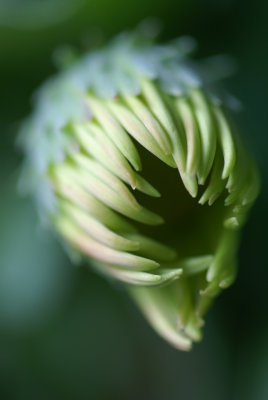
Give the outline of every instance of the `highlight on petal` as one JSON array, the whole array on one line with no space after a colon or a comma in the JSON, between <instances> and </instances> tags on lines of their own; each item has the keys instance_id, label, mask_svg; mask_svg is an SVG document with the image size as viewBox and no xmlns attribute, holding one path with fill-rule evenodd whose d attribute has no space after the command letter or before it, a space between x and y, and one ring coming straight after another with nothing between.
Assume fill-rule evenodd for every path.
<instances>
[{"instance_id":1,"label":"highlight on petal","mask_svg":"<svg viewBox=\"0 0 268 400\"><path fill-rule=\"evenodd\" d=\"M110 108L114 115L128 133L138 142L157 157L170 166L173 166L172 158L167 156L159 146L157 142L140 120L133 115L131 111L130 111L122 105L118 104L118 102L113 102L109 101L108 106Z\"/></svg>"},{"instance_id":2,"label":"highlight on petal","mask_svg":"<svg viewBox=\"0 0 268 400\"><path fill-rule=\"evenodd\" d=\"M153 83L143 79L141 86L142 90L142 94L153 113L162 125L168 134L172 143L173 156L174 160L179 167L184 171L185 167L186 159L186 151L182 132L179 132L172 117L171 113L163 97Z\"/></svg>"},{"instance_id":3,"label":"highlight on petal","mask_svg":"<svg viewBox=\"0 0 268 400\"><path fill-rule=\"evenodd\" d=\"M163 269L159 268L151 272L137 271L126 270L119 267L94 262L93 265L97 271L109 278L115 279L128 284L133 285L148 287L160 287L168 284L180 278L182 272L182 268L174 269Z\"/></svg>"},{"instance_id":4,"label":"highlight on petal","mask_svg":"<svg viewBox=\"0 0 268 400\"><path fill-rule=\"evenodd\" d=\"M133 166L137 170L141 170L141 162L138 153L129 136L103 104L97 98L88 95L89 105L95 117L114 143L126 158Z\"/></svg>"},{"instance_id":5,"label":"highlight on petal","mask_svg":"<svg viewBox=\"0 0 268 400\"><path fill-rule=\"evenodd\" d=\"M78 207L70 203L63 200L59 205L60 209L65 215L67 214L71 218L86 232L91 236L100 242L112 248L117 250L132 251L137 251L140 247L139 241L130 240L116 233L109 229L104 225L97 220L92 217L86 212L82 210Z\"/></svg>"},{"instance_id":6,"label":"highlight on petal","mask_svg":"<svg viewBox=\"0 0 268 400\"><path fill-rule=\"evenodd\" d=\"M55 220L55 224L62 235L74 248L80 250L84 254L97 260L103 262L122 266L130 269L131 270L140 270L145 271L157 268L159 264L152 260L134 255L126 252L118 251L104 245L93 239L90 235L85 232L74 222L64 215L60 215L60 217Z\"/></svg>"},{"instance_id":7,"label":"highlight on petal","mask_svg":"<svg viewBox=\"0 0 268 400\"><path fill-rule=\"evenodd\" d=\"M200 135L192 108L188 101L182 97L179 97L176 101L176 107L182 119L183 124L186 135L187 147L187 151L186 170L188 174L193 175L197 172L200 160L200 149L201 145L200 140Z\"/></svg>"},{"instance_id":8,"label":"highlight on petal","mask_svg":"<svg viewBox=\"0 0 268 400\"><path fill-rule=\"evenodd\" d=\"M161 126L157 120L146 106L139 98L133 97L127 96L129 97L125 97L125 100L131 109L143 123L144 125L157 142L164 152L167 155L172 153L172 147L170 139L168 135L165 131Z\"/></svg>"},{"instance_id":9,"label":"highlight on petal","mask_svg":"<svg viewBox=\"0 0 268 400\"><path fill-rule=\"evenodd\" d=\"M236 158L236 154L234 140L232 136L232 132L227 120L222 111L219 107L214 106L213 110L216 117L216 120L218 125L218 129L220 142L222 149L224 161L224 167L222 173L222 179L226 179L230 174L235 164Z\"/></svg>"},{"instance_id":10,"label":"highlight on petal","mask_svg":"<svg viewBox=\"0 0 268 400\"><path fill-rule=\"evenodd\" d=\"M200 165L198 173L199 181L200 184L204 184L207 178L213 163L214 158L216 150L216 142L215 127L210 108L207 100L203 94L198 90L191 90L191 99L195 111L195 115L198 123L201 141L201 150Z\"/></svg>"}]
</instances>

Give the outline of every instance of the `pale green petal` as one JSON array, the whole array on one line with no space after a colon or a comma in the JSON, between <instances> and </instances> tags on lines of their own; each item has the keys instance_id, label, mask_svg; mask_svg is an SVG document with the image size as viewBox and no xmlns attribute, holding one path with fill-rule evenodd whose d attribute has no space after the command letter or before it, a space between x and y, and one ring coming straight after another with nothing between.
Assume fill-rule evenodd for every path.
<instances>
[{"instance_id":1,"label":"pale green petal","mask_svg":"<svg viewBox=\"0 0 268 400\"><path fill-rule=\"evenodd\" d=\"M79 124L74 127L74 132L77 137L79 142L90 156L94 158L108 169L108 170L128 184L134 189L137 189L151 196L156 197L160 196L159 192L148 182L135 172L131 167L125 158L110 139L101 128L101 127L94 123L88 123L86 124Z\"/></svg>"},{"instance_id":2,"label":"pale green petal","mask_svg":"<svg viewBox=\"0 0 268 400\"><path fill-rule=\"evenodd\" d=\"M140 254L147 257L152 257L156 260L160 262L168 262L173 261L176 257L177 255L175 250L170 247L165 245L162 243L140 234L132 234L127 236L129 237L129 238L140 243L139 251L139 255Z\"/></svg>"},{"instance_id":3,"label":"pale green petal","mask_svg":"<svg viewBox=\"0 0 268 400\"><path fill-rule=\"evenodd\" d=\"M101 202L94 196L80 186L74 181L68 175L60 174L54 172L52 179L53 185L55 190L57 194L67 199L85 211L111 229L115 230L117 232L132 232L136 230L129 222L106 206Z\"/></svg>"},{"instance_id":4,"label":"pale green petal","mask_svg":"<svg viewBox=\"0 0 268 400\"><path fill-rule=\"evenodd\" d=\"M224 230L220 239L219 244L212 262L211 263L207 272L206 279L207 277L208 282L212 282L216 278L220 280L224 269L230 265L234 265L236 260L237 252L238 237L237 233L232 231Z\"/></svg>"},{"instance_id":5,"label":"pale green petal","mask_svg":"<svg viewBox=\"0 0 268 400\"><path fill-rule=\"evenodd\" d=\"M153 83L147 80L143 80L141 84L142 89L142 93L147 103L154 115L162 125L168 134L172 143L173 156L176 163L184 172L186 163L186 155L185 140L183 132L178 130L173 119L168 107L164 100L159 91Z\"/></svg>"},{"instance_id":6,"label":"pale green petal","mask_svg":"<svg viewBox=\"0 0 268 400\"><path fill-rule=\"evenodd\" d=\"M66 176L72 181L72 180L85 189L104 204L123 215L140 222L151 225L157 225L163 223L163 219L156 214L144 208L137 203L135 204L131 201L127 200L123 197L119 193L108 186L99 179L83 169L72 167L68 165L60 165L54 172L55 175L59 180Z\"/></svg>"},{"instance_id":7,"label":"pale green petal","mask_svg":"<svg viewBox=\"0 0 268 400\"><path fill-rule=\"evenodd\" d=\"M179 170L180 176L186 189L193 198L194 198L197 196L198 190L198 185L196 177L183 172L179 167Z\"/></svg>"},{"instance_id":8,"label":"pale green petal","mask_svg":"<svg viewBox=\"0 0 268 400\"><path fill-rule=\"evenodd\" d=\"M204 184L208 176L212 166L216 150L216 128L213 122L213 120L208 102L205 97L198 89L197 89L190 92L190 96L194 109L195 114L199 127L200 136L201 140L201 154L199 171L198 175L200 184Z\"/></svg>"},{"instance_id":9,"label":"pale green petal","mask_svg":"<svg viewBox=\"0 0 268 400\"><path fill-rule=\"evenodd\" d=\"M89 104L94 116L98 121L113 142L118 148L126 158L133 166L137 170L141 170L141 161L138 153L130 137L103 104L102 102L93 96L88 96Z\"/></svg>"},{"instance_id":10,"label":"pale green petal","mask_svg":"<svg viewBox=\"0 0 268 400\"><path fill-rule=\"evenodd\" d=\"M136 185L136 188L140 191L150 196L155 197L161 197L161 193L156 189L145 179L136 173L134 173ZM134 187L133 189L135 189Z\"/></svg>"},{"instance_id":11,"label":"pale green petal","mask_svg":"<svg viewBox=\"0 0 268 400\"><path fill-rule=\"evenodd\" d=\"M119 178L104 167L95 161L81 154L74 154L73 159L79 166L83 172L86 171L91 175L97 178L106 185L114 191L120 193L120 197L122 197L126 202L130 204L137 209L141 208L140 207L135 198L131 192Z\"/></svg>"},{"instance_id":12,"label":"pale green petal","mask_svg":"<svg viewBox=\"0 0 268 400\"><path fill-rule=\"evenodd\" d=\"M138 241L130 240L116 233L109 229L104 225L84 211L80 209L76 206L69 202L61 200L59 204L59 208L65 215L69 215L82 229L95 239L104 244L112 248L117 250L132 251L137 251L140 246Z\"/></svg>"},{"instance_id":13,"label":"pale green petal","mask_svg":"<svg viewBox=\"0 0 268 400\"><path fill-rule=\"evenodd\" d=\"M176 307L173 303L169 301L168 297L162 292L163 288L150 288L134 287L129 289L131 294L143 313L144 313L147 319L156 331L173 346L181 350L190 350L191 346L191 340L180 330L178 322L178 315Z\"/></svg>"},{"instance_id":14,"label":"pale green petal","mask_svg":"<svg viewBox=\"0 0 268 400\"><path fill-rule=\"evenodd\" d=\"M199 165L200 159L201 144L200 140L200 136L194 114L190 105L186 99L180 96L175 102L176 109L177 109L181 117L186 135L187 145L187 149L186 172L191 175L197 174L196 173Z\"/></svg>"},{"instance_id":15,"label":"pale green petal","mask_svg":"<svg viewBox=\"0 0 268 400\"><path fill-rule=\"evenodd\" d=\"M149 151L168 165L173 166L174 164L171 156L166 155L160 147L158 143L150 133L142 122L131 112L124 105L119 103L119 101L114 102L110 101L106 103L109 108L113 113L116 118L122 125L130 135L144 147Z\"/></svg>"},{"instance_id":16,"label":"pale green petal","mask_svg":"<svg viewBox=\"0 0 268 400\"><path fill-rule=\"evenodd\" d=\"M176 284L176 289L177 295L176 302L178 313L178 322L181 330L190 338L195 341L200 341L202 337L201 331L201 327L204 325L203 320L196 315L195 297L192 286L188 279L182 278Z\"/></svg>"},{"instance_id":17,"label":"pale green petal","mask_svg":"<svg viewBox=\"0 0 268 400\"><path fill-rule=\"evenodd\" d=\"M249 158L248 158L245 150L243 145L238 137L236 137L236 149L237 147L236 156L236 162L233 169L228 178L228 179L226 186L227 190L228 188L229 193L235 192L239 192L241 187L243 186L246 179L246 176L248 172L248 164ZM225 200L229 203L227 199ZM225 204L228 205L230 204Z\"/></svg>"},{"instance_id":18,"label":"pale green petal","mask_svg":"<svg viewBox=\"0 0 268 400\"><path fill-rule=\"evenodd\" d=\"M186 258L177 262L177 265L181 267L183 270L183 274L184 276L188 276L195 275L206 270L207 270L213 259L213 255L202 255L204 256L192 257Z\"/></svg>"},{"instance_id":19,"label":"pale green petal","mask_svg":"<svg viewBox=\"0 0 268 400\"><path fill-rule=\"evenodd\" d=\"M131 97L129 96L124 98L127 103L131 109L143 123L162 149L166 155L172 153L172 145L169 137L166 132L143 102L137 97Z\"/></svg>"},{"instance_id":20,"label":"pale green petal","mask_svg":"<svg viewBox=\"0 0 268 400\"><path fill-rule=\"evenodd\" d=\"M234 167L236 160L236 151L232 133L231 128L221 108L214 105L213 109L216 119L218 127L218 134L223 154L224 162L224 167L222 173L222 179L227 179Z\"/></svg>"},{"instance_id":21,"label":"pale green petal","mask_svg":"<svg viewBox=\"0 0 268 400\"><path fill-rule=\"evenodd\" d=\"M151 270L159 267L159 264L153 260L137 256L130 253L115 250L100 243L84 232L73 222L67 217L62 214L55 220L55 224L62 235L74 248L82 252L83 254L102 262L117 265L139 271L139 270L144 271Z\"/></svg>"},{"instance_id":22,"label":"pale green petal","mask_svg":"<svg viewBox=\"0 0 268 400\"><path fill-rule=\"evenodd\" d=\"M226 182L227 181L222 180L221 176L223 163L222 160L222 155L217 151L212 169L212 171L207 188L206 188L199 201L199 203L203 205L207 202L211 206L222 193L225 188Z\"/></svg>"},{"instance_id":23,"label":"pale green petal","mask_svg":"<svg viewBox=\"0 0 268 400\"><path fill-rule=\"evenodd\" d=\"M86 124L76 124L74 127L74 132L79 142L88 155L95 158L99 162L106 167L112 172L118 176L132 187L136 187L136 182L134 172L130 166L125 158L110 139L104 132L100 127L93 123L88 123Z\"/></svg>"},{"instance_id":24,"label":"pale green petal","mask_svg":"<svg viewBox=\"0 0 268 400\"><path fill-rule=\"evenodd\" d=\"M150 272L124 270L116 267L117 266L106 265L102 263L94 263L96 269L102 273L107 276L128 284L147 287L151 287L162 286L171 283L181 277L182 271L181 269L157 269Z\"/></svg>"}]
</instances>

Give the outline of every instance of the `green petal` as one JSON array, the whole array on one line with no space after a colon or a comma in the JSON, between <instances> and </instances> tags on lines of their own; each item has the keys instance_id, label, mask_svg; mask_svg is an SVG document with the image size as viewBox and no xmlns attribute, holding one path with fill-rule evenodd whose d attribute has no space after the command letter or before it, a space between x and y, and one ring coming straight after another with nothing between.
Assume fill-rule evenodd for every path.
<instances>
[{"instance_id":1,"label":"green petal","mask_svg":"<svg viewBox=\"0 0 268 400\"><path fill-rule=\"evenodd\" d=\"M180 329L190 338L195 341L200 341L202 337L200 328L204 325L203 320L196 316L196 311L195 300L193 290L191 283L188 279L183 278L176 282L176 301L178 313L178 318Z\"/></svg>"},{"instance_id":2,"label":"green petal","mask_svg":"<svg viewBox=\"0 0 268 400\"><path fill-rule=\"evenodd\" d=\"M92 174L84 169L72 167L68 165L62 165L56 168L54 173L60 179L65 176L72 181L76 182L80 186L82 187L104 204L123 215L137 221L151 225L157 225L163 223L163 218L139 205L136 201L134 202L131 200L123 197L119 192L108 186L108 185Z\"/></svg>"},{"instance_id":3,"label":"green petal","mask_svg":"<svg viewBox=\"0 0 268 400\"><path fill-rule=\"evenodd\" d=\"M102 102L91 95L88 95L88 99L90 107L93 113L94 118L96 118L104 130L121 152L126 158L133 166L137 170L141 170L141 161L138 153L132 141L129 136L124 130L121 126L103 104Z\"/></svg>"},{"instance_id":4,"label":"green petal","mask_svg":"<svg viewBox=\"0 0 268 400\"><path fill-rule=\"evenodd\" d=\"M67 215L76 222L78 226L99 242L117 250L132 251L137 251L140 246L138 241L130 240L116 233L109 229L104 225L84 211L79 208L71 203L64 200L59 201L59 207L60 211Z\"/></svg>"},{"instance_id":5,"label":"green petal","mask_svg":"<svg viewBox=\"0 0 268 400\"><path fill-rule=\"evenodd\" d=\"M213 259L213 255L209 254L210 255L205 255L201 256L193 257L186 258L177 262L178 267L180 265L183 270L183 274L184 276L188 276L195 275L206 270L207 270Z\"/></svg>"},{"instance_id":6,"label":"green petal","mask_svg":"<svg viewBox=\"0 0 268 400\"><path fill-rule=\"evenodd\" d=\"M218 127L218 134L223 154L224 162L224 167L222 173L222 179L227 179L234 167L236 160L236 151L232 132L228 122L223 112L220 107L215 106L211 109L213 109L216 119Z\"/></svg>"},{"instance_id":7,"label":"green petal","mask_svg":"<svg viewBox=\"0 0 268 400\"><path fill-rule=\"evenodd\" d=\"M136 180L132 169L125 158L110 139L100 127L94 123L90 123L82 124L74 124L74 131L75 135L77 138L79 143L87 153L89 155L94 158L103 165L132 187L136 187Z\"/></svg>"},{"instance_id":8,"label":"green petal","mask_svg":"<svg viewBox=\"0 0 268 400\"><path fill-rule=\"evenodd\" d=\"M125 252L115 250L102 244L95 240L88 234L81 230L78 225L74 223L71 219L61 214L54 222L56 227L61 234L74 248L79 250L83 254L102 262L116 265L127 268L131 270L144 271L151 270L159 267L159 264L153 260L148 259Z\"/></svg>"},{"instance_id":9,"label":"green petal","mask_svg":"<svg viewBox=\"0 0 268 400\"><path fill-rule=\"evenodd\" d=\"M194 114L190 105L186 99L181 97L175 101L175 105L181 117L186 135L187 145L187 153L186 170L188 174L192 175L196 174L199 164L200 160L201 144L200 140L200 136Z\"/></svg>"},{"instance_id":10,"label":"green petal","mask_svg":"<svg viewBox=\"0 0 268 400\"><path fill-rule=\"evenodd\" d=\"M147 129L157 142L163 151L166 155L172 153L172 145L169 137L165 131L153 115L142 101L136 97L129 96L124 98L124 99L131 109L142 122Z\"/></svg>"},{"instance_id":11,"label":"green petal","mask_svg":"<svg viewBox=\"0 0 268 400\"><path fill-rule=\"evenodd\" d=\"M172 158L164 153L157 142L147 129L143 123L131 112L118 101L114 102L110 100L107 105L117 119L131 136L149 151L168 165L173 166L173 162Z\"/></svg>"},{"instance_id":12,"label":"green petal","mask_svg":"<svg viewBox=\"0 0 268 400\"><path fill-rule=\"evenodd\" d=\"M210 178L209 183L206 189L202 195L199 201L199 203L203 205L207 202L211 206L222 193L225 188L226 183L227 182L222 180L221 176L222 172L222 166L223 164L222 159L222 155L217 151L212 169L212 172Z\"/></svg>"},{"instance_id":13,"label":"green petal","mask_svg":"<svg viewBox=\"0 0 268 400\"><path fill-rule=\"evenodd\" d=\"M72 180L70 176L62 174L54 171L53 175L51 179L53 183L54 190L56 191L57 195L61 196L67 199L84 210L88 213L94 218L98 220L111 229L115 230L117 232L132 232L136 230L129 222L106 206L82 187Z\"/></svg>"},{"instance_id":14,"label":"green petal","mask_svg":"<svg viewBox=\"0 0 268 400\"><path fill-rule=\"evenodd\" d=\"M130 204L137 209L141 208L133 195L125 185L119 178L104 167L95 161L81 154L74 154L73 159L81 169L83 172L86 171L91 175L97 178L111 189L116 192L121 194L120 195L126 202Z\"/></svg>"},{"instance_id":15,"label":"green petal","mask_svg":"<svg viewBox=\"0 0 268 400\"><path fill-rule=\"evenodd\" d=\"M176 280L180 277L182 273L182 269L157 269L152 272L134 271L125 270L115 267L117 266L106 265L102 263L94 263L94 265L98 271L107 276L128 284L147 287L151 287L162 286L170 283Z\"/></svg>"},{"instance_id":16,"label":"green petal","mask_svg":"<svg viewBox=\"0 0 268 400\"><path fill-rule=\"evenodd\" d=\"M150 109L166 131L167 132L172 143L173 152L173 156L176 163L183 171L185 170L186 158L186 150L184 142L183 132L178 130L175 123L168 106L165 101L163 97L153 83L147 80L143 80L141 83L142 93Z\"/></svg>"},{"instance_id":17,"label":"green petal","mask_svg":"<svg viewBox=\"0 0 268 400\"><path fill-rule=\"evenodd\" d=\"M191 90L190 94L190 98L192 102L197 122L198 122L201 141L201 154L199 172L199 183L204 184L206 180L212 166L216 150L216 129L213 120L208 102L205 97L200 91L201 90L195 89L197 90Z\"/></svg>"},{"instance_id":18,"label":"green petal","mask_svg":"<svg viewBox=\"0 0 268 400\"><path fill-rule=\"evenodd\" d=\"M99 162L115 175L131 186L133 189L137 189L144 193L154 197L159 197L160 195L158 191L153 186L134 171L133 170L125 158L106 134L97 124L91 122L86 124L79 124L74 126L74 132L79 142L88 154Z\"/></svg>"},{"instance_id":19,"label":"green petal","mask_svg":"<svg viewBox=\"0 0 268 400\"><path fill-rule=\"evenodd\" d=\"M132 296L154 329L173 346L181 350L190 350L191 346L191 340L180 329L178 325L178 316L176 308L169 300L162 291L165 288L150 288L134 287L129 289Z\"/></svg>"},{"instance_id":20,"label":"green petal","mask_svg":"<svg viewBox=\"0 0 268 400\"><path fill-rule=\"evenodd\" d=\"M160 262L168 262L173 261L176 257L176 251L170 247L165 245L162 243L140 234L131 234L127 236L132 240L136 241L140 244L139 249L139 254L140 254L147 257L152 257L156 260Z\"/></svg>"},{"instance_id":21,"label":"green petal","mask_svg":"<svg viewBox=\"0 0 268 400\"><path fill-rule=\"evenodd\" d=\"M212 262L209 267L206 277L208 282L212 282L215 279L221 280L221 277L224 269L230 265L234 265L236 260L236 256L238 245L238 237L237 233L232 231L224 230L220 239L219 244Z\"/></svg>"}]
</instances>

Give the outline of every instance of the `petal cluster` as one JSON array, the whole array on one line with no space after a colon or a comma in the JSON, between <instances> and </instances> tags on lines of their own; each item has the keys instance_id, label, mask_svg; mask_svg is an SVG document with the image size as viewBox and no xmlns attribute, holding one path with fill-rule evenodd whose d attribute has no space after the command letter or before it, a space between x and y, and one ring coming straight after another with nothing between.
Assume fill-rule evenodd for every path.
<instances>
[{"instance_id":1,"label":"petal cluster","mask_svg":"<svg viewBox=\"0 0 268 400\"><path fill-rule=\"evenodd\" d=\"M161 46L141 41L131 35L120 37L107 48L89 55L46 85L38 95L36 111L23 128L22 140L28 156L26 177L30 172L32 185L51 224L74 253L87 260L102 274L125 284L148 319L158 332L177 348L188 349L193 341L200 340L204 314L219 291L232 283L236 274L236 260L239 232L258 193L259 183L256 167L235 132L226 108L226 102L212 95L209 85L198 69L178 46L178 42ZM161 200L163 196L173 199L173 188L169 185L158 187L156 176L167 179L176 169L182 194L175 203ZM166 208L174 208L179 221L175 228L170 226L171 235L167 235L168 223L165 218ZM150 163L151 158L155 166L149 176L143 172L144 163ZM187 212L191 218L178 217ZM156 212L152 204L158 204Z\"/></svg>"}]
</instances>

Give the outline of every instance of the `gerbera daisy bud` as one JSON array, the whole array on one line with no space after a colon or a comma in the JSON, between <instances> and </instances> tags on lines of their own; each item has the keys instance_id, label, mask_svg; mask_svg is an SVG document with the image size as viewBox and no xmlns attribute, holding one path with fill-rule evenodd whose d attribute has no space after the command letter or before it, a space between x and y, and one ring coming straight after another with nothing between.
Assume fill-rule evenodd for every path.
<instances>
[{"instance_id":1,"label":"gerbera daisy bud","mask_svg":"<svg viewBox=\"0 0 268 400\"><path fill-rule=\"evenodd\" d=\"M37 94L34 114L24 125L21 139L27 154L26 167L22 187L29 185L36 197L41 214L54 228L72 253L80 259L86 260L100 273L125 285L154 328L176 348L189 349L193 341L200 341L204 315L216 295L234 281L237 267L237 255L239 232L258 193L259 181L255 165L235 132L229 116L231 103L226 95L220 95L213 88L217 74L210 70L209 74L188 58L184 39L159 46L135 33L119 37L105 48L87 55L46 83Z\"/></svg>"}]
</instances>

